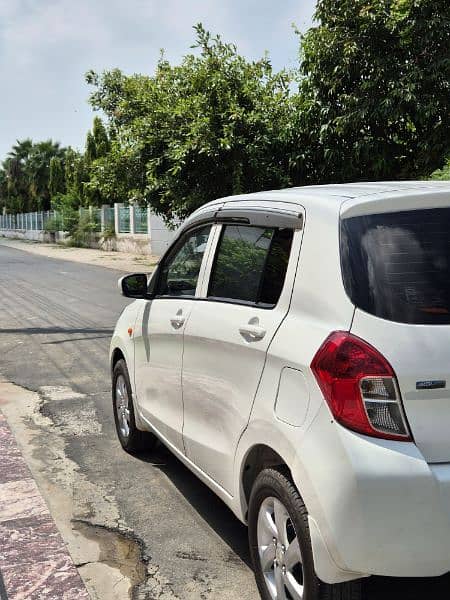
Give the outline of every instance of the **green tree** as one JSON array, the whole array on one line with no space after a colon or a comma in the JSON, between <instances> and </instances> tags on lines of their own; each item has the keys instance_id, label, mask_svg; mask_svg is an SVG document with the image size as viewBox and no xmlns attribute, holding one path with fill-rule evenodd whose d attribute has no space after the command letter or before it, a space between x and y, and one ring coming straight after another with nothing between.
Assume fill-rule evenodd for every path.
<instances>
[{"instance_id":1,"label":"green tree","mask_svg":"<svg viewBox=\"0 0 450 600\"><path fill-rule=\"evenodd\" d=\"M65 161L65 182L68 199L69 204L74 207L85 206L89 203L85 193L85 187L89 179L89 173L86 164L85 156L79 152L69 147L66 152Z\"/></svg>"},{"instance_id":2,"label":"green tree","mask_svg":"<svg viewBox=\"0 0 450 600\"><path fill-rule=\"evenodd\" d=\"M105 156L97 159L90 165L89 174L89 180L86 184L85 189L90 198L97 198L96 204L133 201L131 202L143 202L145 191L145 167L140 160L138 154L132 149L118 143L117 140L112 140L109 153Z\"/></svg>"},{"instance_id":3,"label":"green tree","mask_svg":"<svg viewBox=\"0 0 450 600\"><path fill-rule=\"evenodd\" d=\"M50 196L52 198L59 194L66 192L65 179L64 162L62 158L54 156L50 161L49 182L48 184Z\"/></svg>"},{"instance_id":4,"label":"green tree","mask_svg":"<svg viewBox=\"0 0 450 600\"><path fill-rule=\"evenodd\" d=\"M23 211L28 209L30 203L28 189L29 179L27 169L27 164L33 144L31 139L25 139L16 143L8 154L5 160L2 164L2 169L6 183L6 194L4 204L7 210L11 212Z\"/></svg>"},{"instance_id":5,"label":"green tree","mask_svg":"<svg viewBox=\"0 0 450 600\"><path fill-rule=\"evenodd\" d=\"M59 143L48 140L33 144L27 163L28 176L29 180L29 192L32 206L32 210L48 210L50 207L50 194L49 190L50 168L50 163L53 157L57 157L61 158L64 154L65 150L61 148Z\"/></svg>"},{"instance_id":6,"label":"green tree","mask_svg":"<svg viewBox=\"0 0 450 600\"><path fill-rule=\"evenodd\" d=\"M443 180L450 181L450 158L448 158L442 168L437 170L433 172L430 178L434 180Z\"/></svg>"},{"instance_id":7,"label":"green tree","mask_svg":"<svg viewBox=\"0 0 450 600\"><path fill-rule=\"evenodd\" d=\"M92 131L88 131L86 138L85 153L85 157L87 165L93 163L96 159L105 157L110 152L111 146L110 141L105 127L101 119L97 116L94 118Z\"/></svg>"},{"instance_id":8,"label":"green tree","mask_svg":"<svg viewBox=\"0 0 450 600\"><path fill-rule=\"evenodd\" d=\"M88 131L86 138L85 151L85 157L88 164L94 161L97 157L97 151L94 136L91 131Z\"/></svg>"},{"instance_id":9,"label":"green tree","mask_svg":"<svg viewBox=\"0 0 450 600\"><path fill-rule=\"evenodd\" d=\"M63 157L65 151L58 143L51 140L35 143L29 138L16 143L3 161L1 169L3 173L3 203L9 212L33 211L38 210L47 210L50 205L49 181L50 177L50 163L53 157Z\"/></svg>"},{"instance_id":10,"label":"green tree","mask_svg":"<svg viewBox=\"0 0 450 600\"><path fill-rule=\"evenodd\" d=\"M138 75L127 77L117 70L99 75L93 72L87 73L87 81L95 87L90 99L93 107L104 112L114 139L110 152L114 157L112 163L119 168L120 177L103 162L93 168L97 185L112 189L115 178L119 189L123 172L129 168L134 180L125 186L128 198L148 202L158 212L169 219L175 216L184 217L202 204L214 198L230 194L284 186L291 183L288 147L292 139L292 114L294 109L290 89L291 79L288 72L274 73L267 57L251 63L239 55L234 45L224 43L219 36L213 37L200 25L196 25L198 55L187 55L179 66L172 66L162 56L154 77Z\"/></svg>"},{"instance_id":11,"label":"green tree","mask_svg":"<svg viewBox=\"0 0 450 600\"><path fill-rule=\"evenodd\" d=\"M310 137L310 181L324 182L368 179L407 178L427 175L441 164L449 149L450 49L450 4L446 0L349 0L319 0L315 17L318 24L307 32L301 43L301 91L303 127Z\"/></svg>"},{"instance_id":12,"label":"green tree","mask_svg":"<svg viewBox=\"0 0 450 600\"><path fill-rule=\"evenodd\" d=\"M8 192L8 184L6 175L5 171L1 168L0 169L0 216L3 212L3 208L7 208L6 207Z\"/></svg>"},{"instance_id":13,"label":"green tree","mask_svg":"<svg viewBox=\"0 0 450 600\"><path fill-rule=\"evenodd\" d=\"M95 150L96 158L100 158L106 156L110 149L110 141L105 127L101 119L97 115L94 119L92 133L95 145Z\"/></svg>"},{"instance_id":14,"label":"green tree","mask_svg":"<svg viewBox=\"0 0 450 600\"><path fill-rule=\"evenodd\" d=\"M89 204L99 206L103 203L107 203L118 201L118 188L124 186L120 186L119 182L123 181L124 173L116 171L116 155L114 152L110 153L111 149L111 144L105 126L100 118L96 116L93 122L93 129L87 133L84 158L87 178L84 185L84 192L85 199ZM116 173L113 179L114 185L112 187L108 185L111 173Z\"/></svg>"}]
</instances>

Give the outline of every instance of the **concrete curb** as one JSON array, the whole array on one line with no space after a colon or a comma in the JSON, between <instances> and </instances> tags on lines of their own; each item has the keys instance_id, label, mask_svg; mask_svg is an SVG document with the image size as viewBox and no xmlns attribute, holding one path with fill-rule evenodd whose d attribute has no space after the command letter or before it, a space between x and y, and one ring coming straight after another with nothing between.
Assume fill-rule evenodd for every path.
<instances>
[{"instance_id":1,"label":"concrete curb","mask_svg":"<svg viewBox=\"0 0 450 600\"><path fill-rule=\"evenodd\" d=\"M89 600L89 595L73 562L44 500L25 462L3 414L0 411L0 455L2 459L0 466L0 572L0 598L11 600Z\"/></svg>"}]
</instances>

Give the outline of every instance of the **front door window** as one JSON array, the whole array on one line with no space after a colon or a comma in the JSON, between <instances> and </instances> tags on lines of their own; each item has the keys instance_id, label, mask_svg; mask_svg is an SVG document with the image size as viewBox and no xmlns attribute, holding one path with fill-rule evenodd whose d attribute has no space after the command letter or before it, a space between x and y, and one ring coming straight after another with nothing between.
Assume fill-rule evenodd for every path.
<instances>
[{"instance_id":1,"label":"front door window","mask_svg":"<svg viewBox=\"0 0 450 600\"><path fill-rule=\"evenodd\" d=\"M173 249L166 258L162 266L156 292L156 296L169 297L191 297L195 296L200 270L209 235L212 226L208 225L187 233Z\"/></svg>"}]
</instances>

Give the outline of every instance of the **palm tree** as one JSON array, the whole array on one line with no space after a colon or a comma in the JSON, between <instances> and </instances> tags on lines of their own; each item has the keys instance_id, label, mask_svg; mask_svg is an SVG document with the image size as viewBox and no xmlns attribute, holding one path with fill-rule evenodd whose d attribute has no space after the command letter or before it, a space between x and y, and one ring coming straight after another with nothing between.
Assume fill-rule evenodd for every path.
<instances>
[{"instance_id":1,"label":"palm tree","mask_svg":"<svg viewBox=\"0 0 450 600\"><path fill-rule=\"evenodd\" d=\"M34 144L29 156L27 163L27 167L29 180L29 195L36 210L48 210L50 207L50 194L49 190L50 168L51 159L55 157L62 158L65 151L61 148L59 143L48 140Z\"/></svg>"},{"instance_id":2,"label":"palm tree","mask_svg":"<svg viewBox=\"0 0 450 600\"><path fill-rule=\"evenodd\" d=\"M48 210L50 206L49 180L50 172L50 162L53 157L63 158L66 150L60 147L60 143L49 140L33 144L31 139L17 140L2 165L2 169L6 183L6 197L4 203L8 210L18 212L41 210Z\"/></svg>"},{"instance_id":3,"label":"palm tree","mask_svg":"<svg viewBox=\"0 0 450 600\"><path fill-rule=\"evenodd\" d=\"M21 141L17 140L17 142L11 149L2 165L6 180L7 200L7 205L8 209L18 211L27 210L27 193L28 183L27 170L26 166L33 144L31 139L26 139Z\"/></svg>"}]
</instances>

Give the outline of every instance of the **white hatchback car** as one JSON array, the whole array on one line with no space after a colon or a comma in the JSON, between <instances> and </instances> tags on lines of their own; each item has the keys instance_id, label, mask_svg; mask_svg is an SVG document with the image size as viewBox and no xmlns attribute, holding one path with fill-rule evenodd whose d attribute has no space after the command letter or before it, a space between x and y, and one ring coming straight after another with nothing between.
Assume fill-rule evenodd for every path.
<instances>
[{"instance_id":1,"label":"white hatchback car","mask_svg":"<svg viewBox=\"0 0 450 600\"><path fill-rule=\"evenodd\" d=\"M304 187L224 198L201 207L184 223L150 280L142 273L121 278L123 295L136 299L120 316L111 345L114 411L120 443L130 453L150 448L158 437L249 526L249 542L258 586L262 599L355 599L361 597L361 578L373 574L389 576L437 576L450 570L450 183L398 182Z\"/></svg>"}]
</instances>

